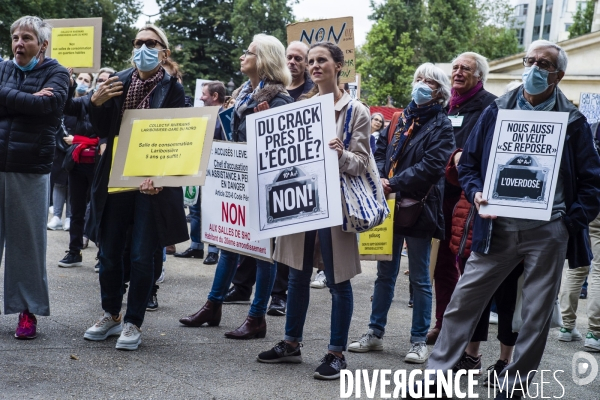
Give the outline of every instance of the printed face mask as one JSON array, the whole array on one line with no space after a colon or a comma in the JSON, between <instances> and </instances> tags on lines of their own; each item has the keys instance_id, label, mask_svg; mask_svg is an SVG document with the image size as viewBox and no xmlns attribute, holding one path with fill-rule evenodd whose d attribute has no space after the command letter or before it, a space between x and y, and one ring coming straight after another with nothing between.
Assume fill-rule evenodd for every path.
<instances>
[{"instance_id":1,"label":"printed face mask","mask_svg":"<svg viewBox=\"0 0 600 400\"><path fill-rule=\"evenodd\" d=\"M529 94L533 95L537 95L544 92L550 86L547 81L549 73L549 71L541 69L536 65L530 67L525 67L522 77L523 82L525 91Z\"/></svg>"},{"instance_id":2,"label":"printed face mask","mask_svg":"<svg viewBox=\"0 0 600 400\"><path fill-rule=\"evenodd\" d=\"M137 67L139 71L145 72L152 71L159 64L159 60L158 56L159 52L157 49L148 49L144 43L140 49L134 49L134 55L133 60Z\"/></svg>"},{"instance_id":3,"label":"printed face mask","mask_svg":"<svg viewBox=\"0 0 600 400\"><path fill-rule=\"evenodd\" d=\"M427 103L432 100L432 95L433 91L428 85L423 82L419 82L414 85L411 96L417 105L422 105Z\"/></svg>"}]
</instances>

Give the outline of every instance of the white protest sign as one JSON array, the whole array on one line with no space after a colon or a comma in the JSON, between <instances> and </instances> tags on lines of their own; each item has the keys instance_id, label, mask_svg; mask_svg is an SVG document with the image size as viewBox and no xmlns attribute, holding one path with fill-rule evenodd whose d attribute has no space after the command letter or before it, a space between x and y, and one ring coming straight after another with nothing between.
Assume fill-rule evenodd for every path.
<instances>
[{"instance_id":1,"label":"white protest sign","mask_svg":"<svg viewBox=\"0 0 600 400\"><path fill-rule=\"evenodd\" d=\"M337 152L328 147L328 142L336 136L336 127L334 119L333 94L327 94L247 116L247 134L249 150L250 218L251 226L257 228L257 239L269 238L339 225L342 225L341 194Z\"/></svg>"},{"instance_id":2,"label":"white protest sign","mask_svg":"<svg viewBox=\"0 0 600 400\"><path fill-rule=\"evenodd\" d=\"M202 89L205 84L211 82L210 80L200 79L196 79L196 84L194 100L194 107L202 107L204 106L204 102L200 99L202 95Z\"/></svg>"},{"instance_id":3,"label":"white protest sign","mask_svg":"<svg viewBox=\"0 0 600 400\"><path fill-rule=\"evenodd\" d=\"M201 205L202 219L202 241L233 252L272 261L272 247L270 239L254 241L254 232L250 227L250 222L248 218L249 210L248 168L247 147L245 143L213 141L205 183L202 189L202 201Z\"/></svg>"},{"instance_id":4,"label":"white protest sign","mask_svg":"<svg viewBox=\"0 0 600 400\"><path fill-rule=\"evenodd\" d=\"M588 123L592 124L593 123L600 121L600 93L581 93L580 98L579 110L586 118Z\"/></svg>"},{"instance_id":5,"label":"white protest sign","mask_svg":"<svg viewBox=\"0 0 600 400\"><path fill-rule=\"evenodd\" d=\"M534 111L510 110L499 110L492 143L483 192L483 198L488 200L489 205L481 206L480 213L499 216L537 220L550 220L559 172L569 113Z\"/></svg>"}]
</instances>

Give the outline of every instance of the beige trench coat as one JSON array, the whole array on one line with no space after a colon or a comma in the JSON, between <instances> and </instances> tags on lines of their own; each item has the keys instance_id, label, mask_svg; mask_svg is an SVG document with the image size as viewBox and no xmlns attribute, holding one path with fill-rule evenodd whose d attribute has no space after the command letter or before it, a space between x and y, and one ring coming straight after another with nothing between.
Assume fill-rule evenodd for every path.
<instances>
[{"instance_id":1,"label":"beige trench coat","mask_svg":"<svg viewBox=\"0 0 600 400\"><path fill-rule=\"evenodd\" d=\"M352 138L347 149L339 159L339 170L355 176L360 175L368 167L370 154L370 114L366 106L354 100L350 128ZM345 282L361 272L357 237L355 233L342 232L341 226L331 227L334 268L334 278L336 283ZM299 270L303 268L304 245L305 233L298 233L277 238L274 256L274 260ZM335 106L335 112L339 111L339 116L336 122L337 137L344 141L344 124L348 107L352 99L346 92ZM315 256L313 263L316 268L319 261Z\"/></svg>"}]
</instances>

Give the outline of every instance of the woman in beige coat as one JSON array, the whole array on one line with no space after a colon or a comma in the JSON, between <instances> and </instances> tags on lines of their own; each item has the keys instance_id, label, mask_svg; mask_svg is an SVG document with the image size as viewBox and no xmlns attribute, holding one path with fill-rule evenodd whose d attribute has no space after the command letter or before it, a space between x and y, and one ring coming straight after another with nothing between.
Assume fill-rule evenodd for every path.
<instances>
[{"instance_id":1,"label":"woman in beige coat","mask_svg":"<svg viewBox=\"0 0 600 400\"><path fill-rule=\"evenodd\" d=\"M348 333L353 310L353 297L350 279L361 272L356 234L343 232L341 226L337 226L278 238L274 257L276 261L290 266L288 293L288 305L284 340L277 344L273 349L259 354L258 361L269 363L301 363L300 345L309 302L310 280L313 268L316 264L313 255L315 247L315 241L318 235L328 287L332 296L331 331L330 342L327 355L321 360L322 364L315 370L314 377L318 379L338 379L341 369L348 368L342 352L346 350ZM311 47L308 54L309 71L319 95L334 94L337 137L329 142L329 147L337 152L340 172L356 176L364 172L369 162L370 116L366 107L338 88L339 75L344 63L343 53L338 46L327 42L318 42ZM344 145L345 123L349 116L348 131L353 133L347 149Z\"/></svg>"}]
</instances>

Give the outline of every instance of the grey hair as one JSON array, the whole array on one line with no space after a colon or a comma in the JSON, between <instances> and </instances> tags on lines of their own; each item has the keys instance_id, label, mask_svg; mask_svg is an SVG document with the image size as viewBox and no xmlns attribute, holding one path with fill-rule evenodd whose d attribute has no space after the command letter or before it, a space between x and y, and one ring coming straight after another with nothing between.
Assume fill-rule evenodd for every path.
<instances>
[{"instance_id":1,"label":"grey hair","mask_svg":"<svg viewBox=\"0 0 600 400\"><path fill-rule=\"evenodd\" d=\"M108 67L104 67L99 70L94 79L94 81L92 87L96 87L97 84L97 80L100 75L104 73L109 73L107 74L111 75L115 73L115 70L112 68Z\"/></svg>"},{"instance_id":2,"label":"grey hair","mask_svg":"<svg viewBox=\"0 0 600 400\"><path fill-rule=\"evenodd\" d=\"M265 79L269 81L283 84L285 86L289 86L292 80L291 74L287 66L285 54L285 47L276 37L264 34L258 34L253 37L253 41L255 48L257 60L256 65L258 73L261 79Z\"/></svg>"},{"instance_id":3,"label":"grey hair","mask_svg":"<svg viewBox=\"0 0 600 400\"><path fill-rule=\"evenodd\" d=\"M450 90L450 83L449 79L446 74L442 70L431 63L425 63L420 65L415 72L412 84L413 88L416 83L418 77L422 77L424 79L429 79L435 81L439 86L438 90L442 93L442 98L439 102L445 107L449 101L451 93Z\"/></svg>"},{"instance_id":4,"label":"grey hair","mask_svg":"<svg viewBox=\"0 0 600 400\"><path fill-rule=\"evenodd\" d=\"M458 58L462 57L466 57L470 58L474 60L476 64L476 70L473 75L480 78L479 79L484 85L487 79L489 72L489 67L487 59L483 56L477 53L473 52L465 52L460 54L452 60L452 67Z\"/></svg>"},{"instance_id":5,"label":"grey hair","mask_svg":"<svg viewBox=\"0 0 600 400\"><path fill-rule=\"evenodd\" d=\"M380 116L382 121L383 121L383 124L385 124L385 119L382 113L376 112L371 115L371 120L373 120L375 116Z\"/></svg>"},{"instance_id":6,"label":"grey hair","mask_svg":"<svg viewBox=\"0 0 600 400\"><path fill-rule=\"evenodd\" d=\"M566 52L561 47L554 43L546 40L536 40L529 45L526 56L527 55L534 50L541 48L550 47L555 49L558 51L557 66L557 70L565 72L567 67L568 59Z\"/></svg>"},{"instance_id":7,"label":"grey hair","mask_svg":"<svg viewBox=\"0 0 600 400\"><path fill-rule=\"evenodd\" d=\"M289 43L286 49L286 55L287 53L287 49L288 49L293 45L300 45L304 48L305 52L305 61L307 61L308 57L309 46L305 43L300 41L293 41Z\"/></svg>"},{"instance_id":8,"label":"grey hair","mask_svg":"<svg viewBox=\"0 0 600 400\"><path fill-rule=\"evenodd\" d=\"M31 29L37 37L38 41L38 45L41 45L44 41L48 41L50 39L52 28L49 24L40 18L36 16L25 16L20 18L13 23L10 28L11 37L16 29L24 27Z\"/></svg>"}]
</instances>

